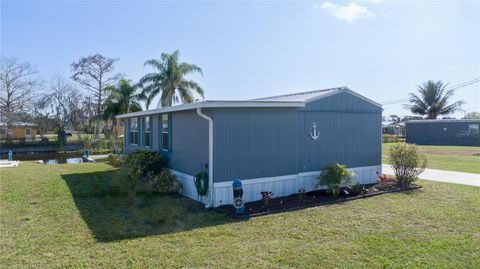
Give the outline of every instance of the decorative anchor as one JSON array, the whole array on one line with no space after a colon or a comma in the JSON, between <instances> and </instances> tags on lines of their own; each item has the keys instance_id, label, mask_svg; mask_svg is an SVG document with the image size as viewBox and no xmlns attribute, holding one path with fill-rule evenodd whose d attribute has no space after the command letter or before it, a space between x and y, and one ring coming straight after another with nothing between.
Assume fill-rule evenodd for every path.
<instances>
[{"instance_id":1,"label":"decorative anchor","mask_svg":"<svg viewBox=\"0 0 480 269\"><path fill-rule=\"evenodd\" d=\"M319 132L317 131L317 127L316 122L313 122L312 126L313 130L313 132L310 132L310 136L313 140L317 140L319 137Z\"/></svg>"}]
</instances>

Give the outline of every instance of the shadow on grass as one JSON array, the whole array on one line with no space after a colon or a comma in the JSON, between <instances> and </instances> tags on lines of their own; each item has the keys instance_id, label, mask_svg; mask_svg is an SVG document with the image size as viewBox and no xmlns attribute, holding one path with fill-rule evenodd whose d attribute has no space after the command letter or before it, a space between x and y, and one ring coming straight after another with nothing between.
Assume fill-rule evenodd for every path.
<instances>
[{"instance_id":1,"label":"shadow on grass","mask_svg":"<svg viewBox=\"0 0 480 269\"><path fill-rule=\"evenodd\" d=\"M197 228L228 223L236 220L227 215L204 209L202 204L184 197L176 197L137 192L123 171L119 170L100 172L62 175L70 190L76 205L82 217L98 241L105 242L185 231Z\"/></svg>"},{"instance_id":2,"label":"shadow on grass","mask_svg":"<svg viewBox=\"0 0 480 269\"><path fill-rule=\"evenodd\" d=\"M423 186L420 187L422 188L415 189L411 189L399 192L398 193L402 194L400 195L409 196L418 196L423 194L424 192Z\"/></svg>"}]
</instances>

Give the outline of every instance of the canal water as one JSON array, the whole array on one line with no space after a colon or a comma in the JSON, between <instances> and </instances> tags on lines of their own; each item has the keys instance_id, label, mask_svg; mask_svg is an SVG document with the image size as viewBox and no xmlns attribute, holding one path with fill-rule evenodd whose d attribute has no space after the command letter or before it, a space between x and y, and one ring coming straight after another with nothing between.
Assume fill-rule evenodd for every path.
<instances>
[{"instance_id":1,"label":"canal water","mask_svg":"<svg viewBox=\"0 0 480 269\"><path fill-rule=\"evenodd\" d=\"M42 152L44 153L34 153L13 153L13 160L28 161L36 161L40 160L47 164L52 164L75 163L81 163L83 162L82 158L82 154L77 152L65 153L48 152L48 153ZM0 159L6 159L9 157L5 154L0 155Z\"/></svg>"}]
</instances>

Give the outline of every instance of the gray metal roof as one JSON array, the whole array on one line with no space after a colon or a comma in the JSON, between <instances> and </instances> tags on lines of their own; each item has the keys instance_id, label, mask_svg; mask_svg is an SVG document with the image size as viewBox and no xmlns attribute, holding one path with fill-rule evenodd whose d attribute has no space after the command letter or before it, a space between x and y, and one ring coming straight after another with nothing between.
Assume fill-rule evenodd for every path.
<instances>
[{"instance_id":1,"label":"gray metal roof","mask_svg":"<svg viewBox=\"0 0 480 269\"><path fill-rule=\"evenodd\" d=\"M432 119L428 120L426 119L424 120L411 120L406 122L409 123L442 123L457 122L476 123L480 122L480 119Z\"/></svg>"},{"instance_id":2,"label":"gray metal roof","mask_svg":"<svg viewBox=\"0 0 480 269\"><path fill-rule=\"evenodd\" d=\"M345 90L346 87L340 87L336 88L333 88L318 90L303 92L288 94L281 95L254 99L252 100L265 101L295 101L306 102L310 100L311 99L316 99L320 97L322 97Z\"/></svg>"},{"instance_id":3,"label":"gray metal roof","mask_svg":"<svg viewBox=\"0 0 480 269\"><path fill-rule=\"evenodd\" d=\"M150 110L118 115L117 118L124 118L171 112L201 108L236 107L303 107L306 103L330 96L342 92L347 92L376 106L381 107L381 105L351 90L347 87L336 87L338 88L333 88L311 91L288 94L243 101L229 100L208 100L192 103L159 108Z\"/></svg>"},{"instance_id":4,"label":"gray metal roof","mask_svg":"<svg viewBox=\"0 0 480 269\"><path fill-rule=\"evenodd\" d=\"M26 122L13 122L12 121L11 126L18 127L32 127L37 126L37 124ZM2 127L7 125L7 123L5 122L0 122L0 126L2 126Z\"/></svg>"}]
</instances>

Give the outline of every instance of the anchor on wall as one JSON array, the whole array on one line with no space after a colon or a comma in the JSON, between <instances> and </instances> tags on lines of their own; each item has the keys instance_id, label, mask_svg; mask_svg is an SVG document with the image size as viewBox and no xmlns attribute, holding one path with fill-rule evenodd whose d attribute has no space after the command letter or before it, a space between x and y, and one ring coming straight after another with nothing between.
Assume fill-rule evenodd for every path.
<instances>
[{"instance_id":1,"label":"anchor on wall","mask_svg":"<svg viewBox=\"0 0 480 269\"><path fill-rule=\"evenodd\" d=\"M310 136L313 140L317 140L319 137L319 132L317 130L317 126L316 122L313 122L312 127L313 130L310 132Z\"/></svg>"}]
</instances>

